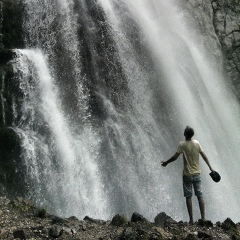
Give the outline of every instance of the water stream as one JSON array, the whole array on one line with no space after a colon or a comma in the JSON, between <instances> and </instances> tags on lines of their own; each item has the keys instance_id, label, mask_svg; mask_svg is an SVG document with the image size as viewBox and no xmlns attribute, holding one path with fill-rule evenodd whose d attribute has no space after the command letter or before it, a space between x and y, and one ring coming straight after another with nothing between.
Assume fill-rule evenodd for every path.
<instances>
[{"instance_id":1,"label":"water stream","mask_svg":"<svg viewBox=\"0 0 240 240\"><path fill-rule=\"evenodd\" d=\"M237 221L240 213L238 203L240 196L238 189L239 176L238 149L240 138L238 134L240 118L239 104L219 70L218 56L212 61L212 54L207 52L200 35L193 34L183 9L174 1L154 0L122 1L108 0L91 1L87 0L36 1L25 0L25 19L24 24L26 49L16 51L17 56L13 64L17 81L22 92L14 127L22 139L23 158L26 166L29 193L37 202L60 216L75 216L82 218L86 215L93 217L107 219L118 213L124 213L130 216L135 210L151 220L160 212L164 211L177 220L187 220L187 213L181 185L182 163L181 159L164 169L160 165L160 161L169 159L176 151L178 142L182 140L184 128L189 125L195 129L196 135L214 168L222 174L222 181L216 185L208 175L209 171L202 161L203 183L206 197L206 213L208 218L214 221L223 220L228 216ZM195 218L199 217L198 207L195 201L194 210Z\"/></svg>"}]
</instances>

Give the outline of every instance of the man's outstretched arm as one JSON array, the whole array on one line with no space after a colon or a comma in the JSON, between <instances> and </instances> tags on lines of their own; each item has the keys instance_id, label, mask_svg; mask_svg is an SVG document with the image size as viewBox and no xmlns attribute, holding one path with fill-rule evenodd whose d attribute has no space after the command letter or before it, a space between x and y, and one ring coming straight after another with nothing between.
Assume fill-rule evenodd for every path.
<instances>
[{"instance_id":1,"label":"man's outstretched arm","mask_svg":"<svg viewBox=\"0 0 240 240\"><path fill-rule=\"evenodd\" d=\"M214 171L212 168L206 155L204 152L200 152L201 155L204 160L208 166L210 170L210 171Z\"/></svg>"},{"instance_id":2,"label":"man's outstretched arm","mask_svg":"<svg viewBox=\"0 0 240 240\"><path fill-rule=\"evenodd\" d=\"M168 164L176 160L177 160L177 159L179 156L181 154L176 152L170 159L166 161L162 161L161 164L163 167L167 166Z\"/></svg>"}]
</instances>

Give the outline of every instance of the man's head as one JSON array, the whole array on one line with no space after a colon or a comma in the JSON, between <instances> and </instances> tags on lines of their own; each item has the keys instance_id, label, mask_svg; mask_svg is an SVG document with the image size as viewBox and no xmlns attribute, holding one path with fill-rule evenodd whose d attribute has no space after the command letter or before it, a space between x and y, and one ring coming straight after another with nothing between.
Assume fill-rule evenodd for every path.
<instances>
[{"instance_id":1,"label":"man's head","mask_svg":"<svg viewBox=\"0 0 240 240\"><path fill-rule=\"evenodd\" d=\"M184 135L186 139L191 139L193 137L194 133L194 132L193 128L192 128L188 126L187 126L184 131Z\"/></svg>"}]
</instances>

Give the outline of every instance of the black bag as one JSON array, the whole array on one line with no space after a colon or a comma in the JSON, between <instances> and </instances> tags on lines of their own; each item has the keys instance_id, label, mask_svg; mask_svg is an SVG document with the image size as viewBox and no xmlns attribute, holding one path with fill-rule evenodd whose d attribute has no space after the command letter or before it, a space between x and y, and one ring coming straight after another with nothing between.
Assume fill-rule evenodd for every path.
<instances>
[{"instance_id":1,"label":"black bag","mask_svg":"<svg viewBox=\"0 0 240 240\"><path fill-rule=\"evenodd\" d=\"M221 180L221 177L219 173L215 171L213 171L208 175L210 175L213 180L213 181L218 182Z\"/></svg>"}]
</instances>

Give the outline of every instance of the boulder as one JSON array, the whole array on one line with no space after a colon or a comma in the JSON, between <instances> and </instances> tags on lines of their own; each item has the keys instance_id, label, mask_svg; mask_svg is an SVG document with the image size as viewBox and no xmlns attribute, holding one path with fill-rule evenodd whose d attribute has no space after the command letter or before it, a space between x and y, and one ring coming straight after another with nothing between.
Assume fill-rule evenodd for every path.
<instances>
[{"instance_id":1,"label":"boulder","mask_svg":"<svg viewBox=\"0 0 240 240\"><path fill-rule=\"evenodd\" d=\"M148 220L138 213L134 212L132 215L131 220L131 222L148 222Z\"/></svg>"},{"instance_id":2,"label":"boulder","mask_svg":"<svg viewBox=\"0 0 240 240\"><path fill-rule=\"evenodd\" d=\"M63 228L57 225L52 226L49 230L49 236L54 237L52 238L57 238L62 235L63 231Z\"/></svg>"},{"instance_id":3,"label":"boulder","mask_svg":"<svg viewBox=\"0 0 240 240\"><path fill-rule=\"evenodd\" d=\"M88 216L85 216L83 220L86 221L87 221L98 224L105 224L106 222L107 221L96 219L94 219Z\"/></svg>"},{"instance_id":4,"label":"boulder","mask_svg":"<svg viewBox=\"0 0 240 240\"><path fill-rule=\"evenodd\" d=\"M68 218L68 220L73 221L78 221L78 218L76 216L72 216Z\"/></svg>"},{"instance_id":5,"label":"boulder","mask_svg":"<svg viewBox=\"0 0 240 240\"><path fill-rule=\"evenodd\" d=\"M121 226L127 223L128 222L127 217L123 214L119 215L121 214L118 214L116 215L112 218L111 225L117 226Z\"/></svg>"},{"instance_id":6,"label":"boulder","mask_svg":"<svg viewBox=\"0 0 240 240\"><path fill-rule=\"evenodd\" d=\"M205 220L199 219L197 223L199 226L204 227L204 226L208 228L213 227L213 223L209 220Z\"/></svg>"},{"instance_id":7,"label":"boulder","mask_svg":"<svg viewBox=\"0 0 240 240\"><path fill-rule=\"evenodd\" d=\"M15 230L13 233L14 238L20 239L23 240L27 239L25 232L22 230Z\"/></svg>"},{"instance_id":8,"label":"boulder","mask_svg":"<svg viewBox=\"0 0 240 240\"><path fill-rule=\"evenodd\" d=\"M198 238L203 239L213 239L210 237L212 236L207 233L203 231L198 231L198 236L197 234Z\"/></svg>"},{"instance_id":9,"label":"boulder","mask_svg":"<svg viewBox=\"0 0 240 240\"><path fill-rule=\"evenodd\" d=\"M63 218L57 217L59 216L54 216L52 219L52 223L55 224L63 224L67 223L67 220Z\"/></svg>"},{"instance_id":10,"label":"boulder","mask_svg":"<svg viewBox=\"0 0 240 240\"><path fill-rule=\"evenodd\" d=\"M229 218L228 218L222 223L221 227L223 227L221 228L227 231L232 229L236 229L236 224Z\"/></svg>"},{"instance_id":11,"label":"boulder","mask_svg":"<svg viewBox=\"0 0 240 240\"><path fill-rule=\"evenodd\" d=\"M154 221L155 225L159 226L163 228L167 226L169 226L173 224L177 224L178 223L174 220L164 212L162 212L158 214L154 219Z\"/></svg>"}]
</instances>

